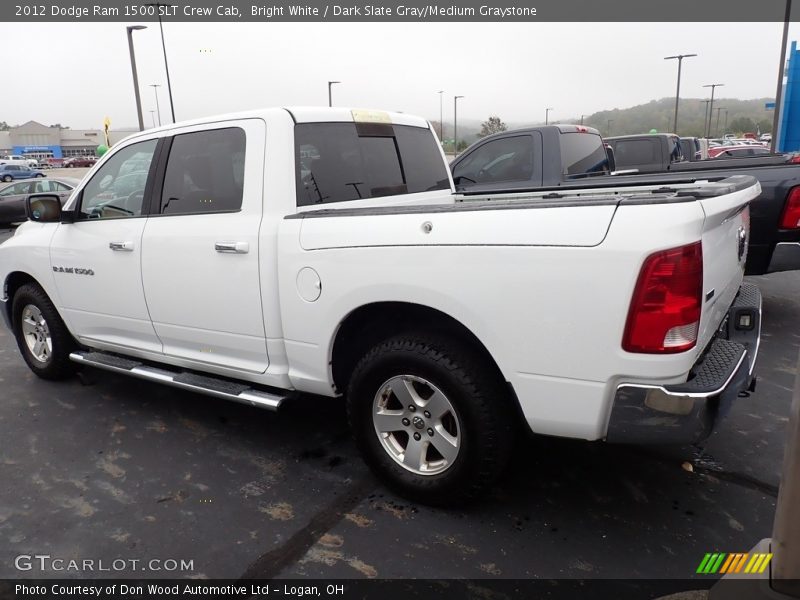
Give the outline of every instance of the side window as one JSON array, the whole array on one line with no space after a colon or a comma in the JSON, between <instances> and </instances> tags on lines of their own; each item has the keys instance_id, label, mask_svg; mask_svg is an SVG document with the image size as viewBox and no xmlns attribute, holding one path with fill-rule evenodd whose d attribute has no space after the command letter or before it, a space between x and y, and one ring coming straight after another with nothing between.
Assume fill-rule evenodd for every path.
<instances>
[{"instance_id":1,"label":"side window","mask_svg":"<svg viewBox=\"0 0 800 600\"><path fill-rule=\"evenodd\" d=\"M128 146L115 153L92 178L83 190L79 217L86 219L99 219L133 217L141 215L145 188L150 167L158 140L149 140Z\"/></svg>"},{"instance_id":2,"label":"side window","mask_svg":"<svg viewBox=\"0 0 800 600\"><path fill-rule=\"evenodd\" d=\"M52 191L57 192L63 192L70 191L72 188L60 182L56 181L50 181L51 187L52 187Z\"/></svg>"},{"instance_id":3,"label":"side window","mask_svg":"<svg viewBox=\"0 0 800 600\"><path fill-rule=\"evenodd\" d=\"M167 164L160 205L160 213L165 215L231 212L239 211L242 205L246 138L243 128L234 127L177 135L173 140Z\"/></svg>"},{"instance_id":4,"label":"side window","mask_svg":"<svg viewBox=\"0 0 800 600\"><path fill-rule=\"evenodd\" d=\"M454 179L459 177L463 178L461 182L483 183L522 180L529 180L533 174L533 140L531 136L524 135L498 139L486 143L474 150L455 167L453 174Z\"/></svg>"},{"instance_id":5,"label":"side window","mask_svg":"<svg viewBox=\"0 0 800 600\"><path fill-rule=\"evenodd\" d=\"M25 182L21 183L14 184L5 188L0 192L0 196L5 197L3 196L17 195L29 193L30 182Z\"/></svg>"},{"instance_id":6,"label":"side window","mask_svg":"<svg viewBox=\"0 0 800 600\"><path fill-rule=\"evenodd\" d=\"M435 139L429 129L388 123L300 123L295 128L297 206L304 206L450 188L448 174Z\"/></svg>"}]
</instances>

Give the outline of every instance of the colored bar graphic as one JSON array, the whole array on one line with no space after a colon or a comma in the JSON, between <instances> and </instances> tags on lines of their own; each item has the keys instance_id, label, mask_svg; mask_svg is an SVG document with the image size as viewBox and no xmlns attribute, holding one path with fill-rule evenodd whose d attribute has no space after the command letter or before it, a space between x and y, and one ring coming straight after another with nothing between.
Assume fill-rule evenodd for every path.
<instances>
[{"instance_id":1,"label":"colored bar graphic","mask_svg":"<svg viewBox=\"0 0 800 600\"><path fill-rule=\"evenodd\" d=\"M744 568L744 573L749 574L759 574L765 572L773 556L771 553L756 553L751 555L748 553L706 553L700 564L697 568L696 573L701 574L717 574L740 573Z\"/></svg>"}]
</instances>

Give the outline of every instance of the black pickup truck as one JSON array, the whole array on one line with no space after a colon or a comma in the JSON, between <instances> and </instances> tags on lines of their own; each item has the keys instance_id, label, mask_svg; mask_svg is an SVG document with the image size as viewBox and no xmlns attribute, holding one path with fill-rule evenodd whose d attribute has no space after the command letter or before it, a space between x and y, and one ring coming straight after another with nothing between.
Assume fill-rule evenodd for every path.
<instances>
[{"instance_id":1,"label":"black pickup truck","mask_svg":"<svg viewBox=\"0 0 800 600\"><path fill-rule=\"evenodd\" d=\"M585 179L591 177L593 187L615 187L638 183L644 178L650 183L668 185L680 182L716 181L738 174L753 176L761 183L762 194L751 203L751 227L746 272L752 275L800 269L800 164L788 164L785 155L757 157L672 162L668 153L659 167L643 173L641 169L616 171L629 168L617 162L615 152L607 148L597 129L574 125L550 125L504 132L486 137L473 144L450 164L457 191L467 195L502 190L509 192L536 189L553 189L554 193L563 188L586 186Z\"/></svg>"}]
</instances>

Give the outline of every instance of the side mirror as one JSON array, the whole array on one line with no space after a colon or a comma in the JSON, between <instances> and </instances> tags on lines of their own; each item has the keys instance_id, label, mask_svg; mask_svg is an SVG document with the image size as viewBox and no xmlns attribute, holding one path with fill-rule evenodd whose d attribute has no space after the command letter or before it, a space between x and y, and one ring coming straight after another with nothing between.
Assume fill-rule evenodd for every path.
<instances>
[{"instance_id":1,"label":"side mirror","mask_svg":"<svg viewBox=\"0 0 800 600\"><path fill-rule=\"evenodd\" d=\"M60 197L54 194L36 194L26 197L25 202L26 216L31 221L44 223L61 222L62 218L62 209Z\"/></svg>"}]
</instances>

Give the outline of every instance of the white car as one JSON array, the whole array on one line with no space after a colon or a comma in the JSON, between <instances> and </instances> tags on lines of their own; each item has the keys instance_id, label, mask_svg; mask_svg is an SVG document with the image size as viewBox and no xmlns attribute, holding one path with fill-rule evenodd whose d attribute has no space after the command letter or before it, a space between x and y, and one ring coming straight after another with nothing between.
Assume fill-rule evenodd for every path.
<instances>
[{"instance_id":1,"label":"white car","mask_svg":"<svg viewBox=\"0 0 800 600\"><path fill-rule=\"evenodd\" d=\"M19 155L6 155L1 157L0 158L0 165L5 164L17 164L34 168L38 167L38 159L29 158Z\"/></svg>"},{"instance_id":2,"label":"white car","mask_svg":"<svg viewBox=\"0 0 800 600\"><path fill-rule=\"evenodd\" d=\"M520 424L537 433L585 439L633 442L688 442L709 434L717 418L751 385L760 329L760 295L756 286L742 286L751 200L761 191L754 178L738 176L715 182L604 187L506 194L455 194L445 158L429 123L411 115L339 108L276 108L180 123L138 133L113 146L75 190L63 210L56 196L41 194L28 198L29 221L0 247L1 310L31 371L45 379L59 379L86 365L275 410L299 391L326 397L345 395L354 437L367 463L394 489L424 502L454 504L475 495L501 473Z\"/></svg>"}]
</instances>

